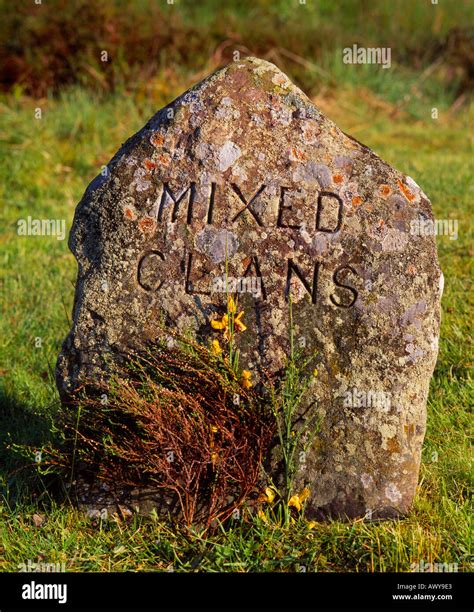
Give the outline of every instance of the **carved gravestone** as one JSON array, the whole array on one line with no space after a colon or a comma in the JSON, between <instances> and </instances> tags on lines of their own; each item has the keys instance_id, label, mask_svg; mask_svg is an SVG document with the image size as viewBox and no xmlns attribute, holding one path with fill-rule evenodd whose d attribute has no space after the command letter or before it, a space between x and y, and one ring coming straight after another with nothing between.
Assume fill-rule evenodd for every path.
<instances>
[{"instance_id":1,"label":"carved gravestone","mask_svg":"<svg viewBox=\"0 0 474 612\"><path fill-rule=\"evenodd\" d=\"M64 344L56 369L60 394L65 399L86 379L106 373L105 356L141 341L155 338L160 322L208 341L213 335L209 321L217 317L226 301L221 282L228 259L228 276L236 281L247 330L241 337L242 363L257 381L261 368L278 373L289 354L288 303L292 295L296 342L309 353L316 350L319 375L311 398L321 418L321 430L311 449L300 460L298 480L311 488L307 516L393 516L408 509L415 493L425 426L428 388L437 354L441 276L434 237L411 235L412 222L433 218L429 200L413 180L397 171L332 123L273 64L251 58L233 63L209 77L157 113L146 126L124 144L103 172L91 183L76 210L69 245L79 264L72 329Z\"/></svg>"}]
</instances>

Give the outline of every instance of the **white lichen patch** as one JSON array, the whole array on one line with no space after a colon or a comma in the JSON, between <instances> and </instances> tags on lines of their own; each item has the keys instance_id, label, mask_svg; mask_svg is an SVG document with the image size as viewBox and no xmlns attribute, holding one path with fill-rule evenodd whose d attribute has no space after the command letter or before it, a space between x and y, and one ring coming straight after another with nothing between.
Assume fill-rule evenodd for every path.
<instances>
[{"instance_id":1,"label":"white lichen patch","mask_svg":"<svg viewBox=\"0 0 474 612\"><path fill-rule=\"evenodd\" d=\"M230 168L234 163L242 154L240 149L235 143L231 141L227 141L219 150L217 154L218 160L218 167L219 171L223 172Z\"/></svg>"},{"instance_id":2,"label":"white lichen patch","mask_svg":"<svg viewBox=\"0 0 474 612\"><path fill-rule=\"evenodd\" d=\"M383 250L388 252L399 251L403 250L406 246L408 242L409 238L408 234L394 229L388 228L385 235L382 239L381 242Z\"/></svg>"},{"instance_id":3,"label":"white lichen patch","mask_svg":"<svg viewBox=\"0 0 474 612\"><path fill-rule=\"evenodd\" d=\"M391 502L396 505L400 503L402 499L402 495L398 488L394 483L390 483L385 487L384 492L387 499Z\"/></svg>"},{"instance_id":4,"label":"white lichen patch","mask_svg":"<svg viewBox=\"0 0 474 612\"><path fill-rule=\"evenodd\" d=\"M196 250L201 252L208 256L215 264L219 264L232 257L239 247L239 242L235 234L224 229L220 230L212 227L206 227L196 235L195 242L195 246Z\"/></svg>"}]
</instances>

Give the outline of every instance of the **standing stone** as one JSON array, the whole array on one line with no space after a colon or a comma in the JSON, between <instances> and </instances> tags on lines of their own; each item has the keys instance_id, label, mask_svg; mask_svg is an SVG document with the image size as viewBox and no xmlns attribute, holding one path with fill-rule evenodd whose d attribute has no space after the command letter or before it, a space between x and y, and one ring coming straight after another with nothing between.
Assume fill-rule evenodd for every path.
<instances>
[{"instance_id":1,"label":"standing stone","mask_svg":"<svg viewBox=\"0 0 474 612\"><path fill-rule=\"evenodd\" d=\"M330 121L273 64L250 57L216 72L163 109L121 147L104 172L90 184L76 210L69 243L79 265L72 329L64 344L57 366L58 389L65 401L84 379L107 374L106 356L157 336L160 322L184 332L191 331L204 342L216 336L209 323L221 313L227 298L218 290L228 257L228 277L241 279L239 300L249 330L242 334L241 361L257 380L262 367L273 373L281 371L289 352L288 295L292 296L296 341L309 353L316 351L319 374L310 402L321 417L321 432L299 465L298 484L311 487L307 516L389 517L407 511L415 493L425 428L428 385L436 361L440 313L440 278L435 238L412 232L419 222L433 219L430 202L414 180L397 171Z\"/></svg>"}]
</instances>

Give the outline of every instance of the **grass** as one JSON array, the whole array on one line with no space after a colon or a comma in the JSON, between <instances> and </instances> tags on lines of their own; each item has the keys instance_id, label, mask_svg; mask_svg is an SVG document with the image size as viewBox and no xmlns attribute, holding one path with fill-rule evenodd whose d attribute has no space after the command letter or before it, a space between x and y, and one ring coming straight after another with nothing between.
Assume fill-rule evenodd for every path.
<instances>
[{"instance_id":1,"label":"grass","mask_svg":"<svg viewBox=\"0 0 474 612\"><path fill-rule=\"evenodd\" d=\"M257 55L276 62L294 79L308 89L317 88L331 79L337 83L342 72L359 80L361 70L346 69L340 60L341 50L354 44L392 49L392 61L404 70L407 77L417 78L441 56L451 68L444 75L454 89L459 75L451 66L468 66L470 59L469 43L456 39L456 44L445 45L454 28L465 29L460 39L469 40L468 24L472 23L474 8L467 0L443 0L435 5L426 0L412 0L408 11L406 0L323 0L302 2L298 0L210 0L198 2L190 0L176 0L172 3L136 0L132 3L121 0L77 0L73 3L57 0L36 4L23 0L12 3L0 0L3 19L0 25L0 63L5 68L0 74L0 87L12 86L35 96L43 95L52 88L58 93L64 85L81 84L99 91L108 91L124 84L129 89L164 72L168 81L200 70L211 58L216 66L231 60L235 52ZM392 71L368 69L363 79L383 80L393 92ZM404 84L399 83L398 94L405 92ZM107 61L103 61L102 50L107 52Z\"/></svg>"},{"instance_id":2,"label":"grass","mask_svg":"<svg viewBox=\"0 0 474 612\"><path fill-rule=\"evenodd\" d=\"M472 236L468 231L473 214L472 151L467 135L473 112L465 105L459 113L449 110L455 95L441 87L435 74L420 83L415 74L400 66L378 73L344 67L329 56L322 64L338 82L337 89L329 83L312 88L313 99L341 128L368 145L392 165L412 176L430 197L437 217L458 219L459 239L438 236L439 258L446 279L439 359L430 389L427 430L418 490L412 513L404 520L378 522L356 521L316 524L311 530L304 519L284 528L263 517L251 518L245 515L211 536L172 529L161 521L134 517L129 521L92 519L56 499L47 488L48 480L37 475L32 481L22 459L12 452L11 443L29 442L39 447L54 434L54 420L60 409L54 382L54 363L68 329L77 267L66 243L53 237L18 237L15 222L24 217L63 219L70 228L75 206L87 185L128 136L136 132L157 109L192 84L192 72L169 76L158 74L143 86L98 96L76 86L62 92L57 98L30 99L17 90L0 98L0 172L1 220L0 247L0 492L0 571L14 571L26 561L64 562L68 571L160 570L167 571L330 571L410 571L411 563L457 563L460 571L472 570L469 516L470 462L469 434L472 429L472 398L470 324L472 313L468 288L472 274ZM46 520L36 528L31 517L39 512ZM439 108L439 120L431 119L432 107ZM42 119L33 118L37 106L42 109Z\"/></svg>"}]
</instances>

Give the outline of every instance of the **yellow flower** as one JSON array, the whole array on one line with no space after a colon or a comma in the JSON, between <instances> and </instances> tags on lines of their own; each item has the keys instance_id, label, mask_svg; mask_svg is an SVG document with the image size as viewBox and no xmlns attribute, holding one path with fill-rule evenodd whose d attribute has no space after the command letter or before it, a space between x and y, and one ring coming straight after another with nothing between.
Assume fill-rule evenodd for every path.
<instances>
[{"instance_id":1,"label":"yellow flower","mask_svg":"<svg viewBox=\"0 0 474 612\"><path fill-rule=\"evenodd\" d=\"M228 326L228 315L224 313L221 320L212 320L211 323L212 328L218 330L226 330Z\"/></svg>"},{"instance_id":2,"label":"yellow flower","mask_svg":"<svg viewBox=\"0 0 474 612\"><path fill-rule=\"evenodd\" d=\"M212 341L211 346L212 353L217 356L218 356L222 353L222 349L218 340L216 339Z\"/></svg>"},{"instance_id":3,"label":"yellow flower","mask_svg":"<svg viewBox=\"0 0 474 612\"><path fill-rule=\"evenodd\" d=\"M228 312L222 316L220 320L212 320L211 325L213 329L224 331L224 337L226 340L230 340L231 327L230 323L232 320L233 326L233 330L241 331L245 331L247 328L242 320L245 311L240 311L237 315L237 305L233 298L229 296L228 305ZM233 318L229 321L229 314Z\"/></svg>"},{"instance_id":4,"label":"yellow flower","mask_svg":"<svg viewBox=\"0 0 474 612\"><path fill-rule=\"evenodd\" d=\"M258 501L266 502L267 503L271 503L274 501L275 497L275 492L271 487L267 487L264 493L263 493L259 496Z\"/></svg>"},{"instance_id":5,"label":"yellow flower","mask_svg":"<svg viewBox=\"0 0 474 612\"><path fill-rule=\"evenodd\" d=\"M245 331L247 328L243 322L242 323L241 319L244 314L244 311L241 311L234 319L234 326L240 331Z\"/></svg>"},{"instance_id":6,"label":"yellow flower","mask_svg":"<svg viewBox=\"0 0 474 612\"><path fill-rule=\"evenodd\" d=\"M309 521L307 525L308 529L310 530L314 529L317 525L317 522L315 521Z\"/></svg>"},{"instance_id":7,"label":"yellow flower","mask_svg":"<svg viewBox=\"0 0 474 612\"><path fill-rule=\"evenodd\" d=\"M216 452L213 452L211 455L211 460L213 464L216 462L218 455Z\"/></svg>"},{"instance_id":8,"label":"yellow flower","mask_svg":"<svg viewBox=\"0 0 474 612\"><path fill-rule=\"evenodd\" d=\"M302 502L306 500L309 496L310 492L310 489L307 487L306 486L300 494L300 501Z\"/></svg>"},{"instance_id":9,"label":"yellow flower","mask_svg":"<svg viewBox=\"0 0 474 612\"><path fill-rule=\"evenodd\" d=\"M248 370L243 370L241 376L241 381L242 387L246 389L250 388L254 385L253 384L251 380L251 372Z\"/></svg>"},{"instance_id":10,"label":"yellow flower","mask_svg":"<svg viewBox=\"0 0 474 612\"><path fill-rule=\"evenodd\" d=\"M295 507L297 511L301 511L301 505L300 501L299 496L295 494L289 499L288 506L291 507Z\"/></svg>"},{"instance_id":11,"label":"yellow flower","mask_svg":"<svg viewBox=\"0 0 474 612\"><path fill-rule=\"evenodd\" d=\"M275 497L275 493L272 488L268 487L265 489L265 493L267 497L269 503L271 503L274 501Z\"/></svg>"},{"instance_id":12,"label":"yellow flower","mask_svg":"<svg viewBox=\"0 0 474 612\"><path fill-rule=\"evenodd\" d=\"M313 377L317 377L318 375L318 370L316 367L313 372Z\"/></svg>"},{"instance_id":13,"label":"yellow flower","mask_svg":"<svg viewBox=\"0 0 474 612\"><path fill-rule=\"evenodd\" d=\"M268 523L268 520L264 512L260 509L257 514L258 514L258 517L266 523Z\"/></svg>"},{"instance_id":14,"label":"yellow flower","mask_svg":"<svg viewBox=\"0 0 474 612\"><path fill-rule=\"evenodd\" d=\"M211 426L211 431L214 433L216 433L218 430L217 426L213 426L215 425Z\"/></svg>"},{"instance_id":15,"label":"yellow flower","mask_svg":"<svg viewBox=\"0 0 474 612\"><path fill-rule=\"evenodd\" d=\"M237 306L232 296L230 296L228 300L228 312L234 314L232 313L236 313L237 309Z\"/></svg>"},{"instance_id":16,"label":"yellow flower","mask_svg":"<svg viewBox=\"0 0 474 612\"><path fill-rule=\"evenodd\" d=\"M288 503L289 508L290 507L295 507L296 511L301 511L302 507L302 503L306 500L309 495L310 491L306 486L300 494L296 494L292 496L291 497Z\"/></svg>"}]
</instances>

